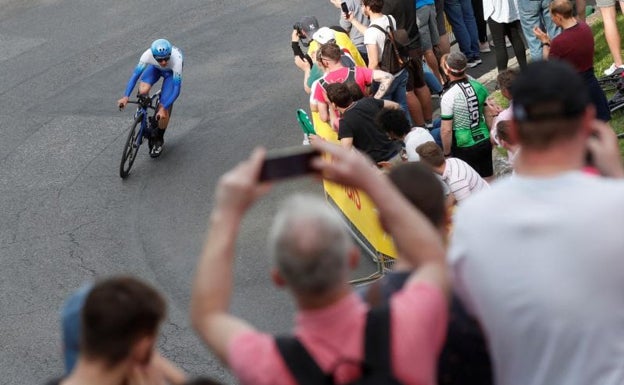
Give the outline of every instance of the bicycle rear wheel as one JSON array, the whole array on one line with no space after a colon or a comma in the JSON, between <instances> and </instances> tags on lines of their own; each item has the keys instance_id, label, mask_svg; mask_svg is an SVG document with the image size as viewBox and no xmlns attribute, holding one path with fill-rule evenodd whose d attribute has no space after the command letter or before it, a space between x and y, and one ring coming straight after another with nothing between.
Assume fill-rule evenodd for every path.
<instances>
[{"instance_id":1,"label":"bicycle rear wheel","mask_svg":"<svg viewBox=\"0 0 624 385\"><path fill-rule=\"evenodd\" d=\"M120 164L119 172L121 178L126 178L129 174L131 168L133 164L139 149L139 146L135 143L140 130L140 126L142 121L142 116L137 116L130 128L124 148Z\"/></svg>"}]
</instances>

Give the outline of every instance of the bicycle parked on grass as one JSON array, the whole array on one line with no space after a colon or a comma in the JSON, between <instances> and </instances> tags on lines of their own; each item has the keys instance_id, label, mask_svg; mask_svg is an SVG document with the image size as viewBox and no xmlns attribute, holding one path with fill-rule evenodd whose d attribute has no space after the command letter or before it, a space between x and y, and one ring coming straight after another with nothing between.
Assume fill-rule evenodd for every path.
<instances>
[{"instance_id":1,"label":"bicycle parked on grass","mask_svg":"<svg viewBox=\"0 0 624 385\"><path fill-rule=\"evenodd\" d=\"M150 140L152 134L152 130L157 128L156 118L155 116L160 100L160 89L157 93L151 96L147 95L137 95L137 100L129 101L127 103L137 104L138 106L125 143L119 169L120 177L125 179L129 174L130 170L135 160L140 147L144 139ZM149 110L154 111L149 117Z\"/></svg>"},{"instance_id":2,"label":"bicycle parked on grass","mask_svg":"<svg viewBox=\"0 0 624 385\"><path fill-rule=\"evenodd\" d=\"M611 113L613 113L623 108L624 108L624 71L616 71L614 74L602 76L603 77L598 78L598 83L605 93L605 94L610 92L615 91L615 92L608 101L608 105Z\"/></svg>"}]
</instances>

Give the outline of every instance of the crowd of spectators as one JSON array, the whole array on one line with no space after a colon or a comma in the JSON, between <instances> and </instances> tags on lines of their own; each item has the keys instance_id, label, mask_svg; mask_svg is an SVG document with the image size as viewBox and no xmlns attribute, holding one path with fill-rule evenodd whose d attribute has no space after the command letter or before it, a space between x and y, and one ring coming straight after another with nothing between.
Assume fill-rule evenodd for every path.
<instances>
[{"instance_id":1,"label":"crowd of spectators","mask_svg":"<svg viewBox=\"0 0 624 385\"><path fill-rule=\"evenodd\" d=\"M304 88L310 95L310 109L337 131L338 145L314 136L310 145L326 155L312 159L313 172L327 180L361 190L371 198L381 225L394 242L397 260L392 271L370 285L356 289L349 283L349 272L357 265L360 253L341 217L323 198L298 193L280 206L268 234L272 281L277 287L287 289L297 307L293 337L273 337L229 312L239 228L251 206L270 192L271 185L258 181L266 150L259 148L219 179L192 288L189 318L198 336L242 384L309 384L312 378L327 384L349 384L363 377L379 379L373 383L541 385L554 384L622 384L624 355L624 239L618 234L624 226L624 173L616 136L603 109L606 98L598 92L593 67L593 36L575 8L585 5L582 1L444 0L358 0L346 2L350 14L339 17L340 26L320 27L315 17L304 16L291 34L296 65L304 72ZM154 287L133 277L113 276L78 289L62 307L62 319L66 374L48 384L192 385L218 384L209 378L191 378L155 349L159 328L166 315L166 301ZM407 29L412 63L394 75L378 68L384 37L372 24ZM509 106L504 108L489 96L487 88L467 73L490 48L485 24L491 28L499 73L496 81ZM431 95L424 82L423 62L434 69L433 75L446 85L440 100L440 123L435 124L431 111ZM492 146L501 146L507 153L514 174L494 181ZM443 8L459 43L460 52L444 52L446 29L440 21ZM510 38L520 68L507 68L505 35ZM529 45L531 64L526 62L520 29ZM615 70L623 66L614 54ZM299 44L303 40L308 46L306 54ZM378 354L371 362L371 345ZM341 1L330 0L340 10Z\"/></svg>"}]
</instances>

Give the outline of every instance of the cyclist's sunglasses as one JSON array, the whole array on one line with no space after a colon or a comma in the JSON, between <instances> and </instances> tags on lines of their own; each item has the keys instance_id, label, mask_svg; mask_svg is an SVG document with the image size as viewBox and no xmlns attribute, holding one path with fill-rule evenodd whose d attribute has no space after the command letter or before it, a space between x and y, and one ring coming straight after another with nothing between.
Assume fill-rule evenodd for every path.
<instances>
[{"instance_id":1,"label":"cyclist's sunglasses","mask_svg":"<svg viewBox=\"0 0 624 385\"><path fill-rule=\"evenodd\" d=\"M170 56L168 56L164 57L156 58L156 61L160 62L163 61L168 62L170 60Z\"/></svg>"}]
</instances>

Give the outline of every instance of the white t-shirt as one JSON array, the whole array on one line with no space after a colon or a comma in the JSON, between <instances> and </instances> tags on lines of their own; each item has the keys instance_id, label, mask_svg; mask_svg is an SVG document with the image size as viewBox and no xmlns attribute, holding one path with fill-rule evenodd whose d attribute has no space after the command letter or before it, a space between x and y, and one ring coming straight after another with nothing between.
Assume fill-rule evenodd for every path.
<instances>
[{"instance_id":1,"label":"white t-shirt","mask_svg":"<svg viewBox=\"0 0 624 385\"><path fill-rule=\"evenodd\" d=\"M407 160L410 162L415 162L420 160L420 156L416 153L415 149L420 145L427 142L434 142L434 139L431 134L427 129L420 127L413 127L409 133L404 137L405 148L407 156Z\"/></svg>"},{"instance_id":2,"label":"white t-shirt","mask_svg":"<svg viewBox=\"0 0 624 385\"><path fill-rule=\"evenodd\" d=\"M580 172L568 172L552 178L531 178L517 175L500 181L457 208L448 256L454 278L454 288L464 303L478 318L487 338L496 373L495 383L499 385L584 385L588 384L617 385L624 383L624 222L624 181L585 175Z\"/></svg>"},{"instance_id":3,"label":"white t-shirt","mask_svg":"<svg viewBox=\"0 0 624 385\"><path fill-rule=\"evenodd\" d=\"M442 175L442 180L448 184L451 192L454 196L458 204L462 202L475 193L484 189L488 189L489 185L469 164L462 160L457 158L447 158L445 169Z\"/></svg>"},{"instance_id":4,"label":"white t-shirt","mask_svg":"<svg viewBox=\"0 0 624 385\"><path fill-rule=\"evenodd\" d=\"M385 33L376 28L370 26L374 25L378 25L385 31L389 24L387 20L391 20L393 28L397 29L396 28L396 22L393 16L389 15L384 15L381 17L370 21L370 25L366 30L364 36L364 44L369 45L376 44L378 48L378 58L381 59L385 43L386 36Z\"/></svg>"},{"instance_id":5,"label":"white t-shirt","mask_svg":"<svg viewBox=\"0 0 624 385\"><path fill-rule=\"evenodd\" d=\"M484 20L487 21L491 17L496 23L510 23L520 19L519 9L517 0L483 0L483 4ZM529 0L520 0L524 2Z\"/></svg>"}]
</instances>

